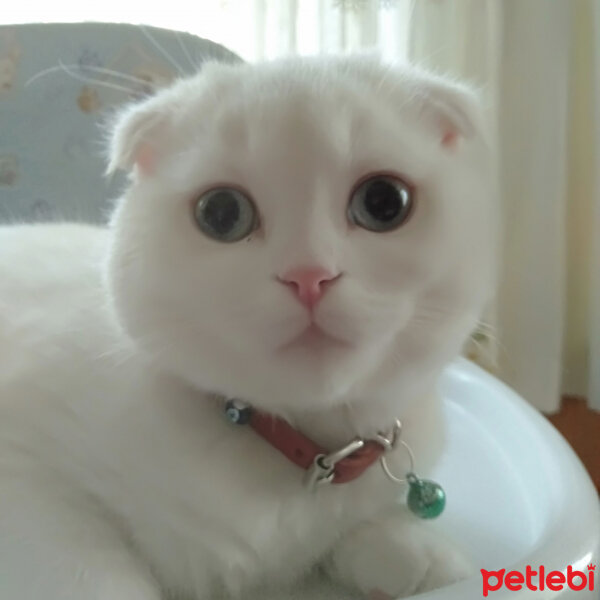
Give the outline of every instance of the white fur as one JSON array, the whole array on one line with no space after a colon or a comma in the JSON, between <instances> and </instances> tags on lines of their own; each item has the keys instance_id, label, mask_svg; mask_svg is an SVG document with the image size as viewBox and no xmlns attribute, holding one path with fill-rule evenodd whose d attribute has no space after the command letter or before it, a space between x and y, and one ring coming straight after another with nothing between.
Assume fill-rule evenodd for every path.
<instances>
[{"instance_id":1,"label":"white fur","mask_svg":"<svg viewBox=\"0 0 600 600\"><path fill-rule=\"evenodd\" d=\"M76 225L6 227L0 231L0 600L153 600L185 597L206 600L222 592L245 595L263 586L289 585L319 563L347 586L367 593L377 587L389 594L406 594L448 583L469 571L461 557L427 525L394 506L399 491L375 466L354 482L307 492L300 471L250 430L228 424L212 392L238 397L284 417L319 442L333 449L357 434L371 436L401 418L421 471L426 471L442 450L443 431L435 389L441 369L457 354L490 292L494 271L494 188L490 157L476 100L466 88L408 68L388 68L366 58L293 59L256 66L209 65L194 77L123 113L111 146L111 166L132 169L131 185L118 204L108 230ZM409 222L392 233L377 234L349 225L346 214L350 191L357 179L373 171L393 171L409 179L417 188L417 209ZM205 189L217 183L237 184L250 192L260 212L261 226L248 240L224 245L204 237L191 218L192 201ZM317 306L319 327L352 346L277 351L308 325L308 314L276 276L293 267L316 264L343 274ZM406 464L400 451L390 461L400 473ZM456 132L456 144L441 143L448 130Z\"/></svg>"}]
</instances>

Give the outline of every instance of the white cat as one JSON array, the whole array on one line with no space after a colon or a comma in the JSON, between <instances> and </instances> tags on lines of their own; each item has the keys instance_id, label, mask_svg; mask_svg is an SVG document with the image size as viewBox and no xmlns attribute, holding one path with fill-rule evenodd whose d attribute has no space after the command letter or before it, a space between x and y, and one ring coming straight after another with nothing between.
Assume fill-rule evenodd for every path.
<instances>
[{"instance_id":1,"label":"white cat","mask_svg":"<svg viewBox=\"0 0 600 600\"><path fill-rule=\"evenodd\" d=\"M407 595L449 583L471 572L467 561L427 523L396 502L401 491L375 463L353 482L306 488L305 473L249 427L229 423L217 394L245 400L258 410L282 417L308 437L332 451L360 436L370 439L402 420L402 437L414 450L419 473L426 472L443 450L443 430L435 388L441 370L458 353L491 291L495 269L495 191L491 156L477 100L467 88L407 67L385 67L371 57L287 59L260 65L207 65L201 73L126 111L118 121L110 150L110 169L130 169L132 184L117 204L109 229L70 224L3 227L0 237L0 600L156 600L175 597L205 600L224 594L247 596L262 587L290 586L317 564L348 589L375 596ZM387 456L391 470L401 476L407 469L406 452L400 447Z\"/></svg>"}]
</instances>

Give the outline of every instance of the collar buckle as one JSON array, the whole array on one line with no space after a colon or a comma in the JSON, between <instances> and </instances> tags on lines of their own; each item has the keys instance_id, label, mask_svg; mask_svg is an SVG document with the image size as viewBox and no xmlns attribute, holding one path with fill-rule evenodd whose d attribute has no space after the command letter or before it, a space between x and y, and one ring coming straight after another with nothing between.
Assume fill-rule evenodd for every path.
<instances>
[{"instance_id":1,"label":"collar buckle","mask_svg":"<svg viewBox=\"0 0 600 600\"><path fill-rule=\"evenodd\" d=\"M314 491L319 486L325 484L332 483L335 476L335 467L337 463L346 458L361 448L365 445L365 441L360 438L356 438L347 445L337 450L326 455L322 454L316 455L311 466L308 470L305 479L305 486Z\"/></svg>"}]
</instances>

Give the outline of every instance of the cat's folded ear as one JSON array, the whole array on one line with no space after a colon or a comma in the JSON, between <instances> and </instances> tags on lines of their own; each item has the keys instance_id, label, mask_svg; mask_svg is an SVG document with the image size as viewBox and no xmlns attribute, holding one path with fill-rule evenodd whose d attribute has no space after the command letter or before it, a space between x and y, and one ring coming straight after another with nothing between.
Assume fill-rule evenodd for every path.
<instances>
[{"instance_id":1,"label":"cat's folded ear","mask_svg":"<svg viewBox=\"0 0 600 600\"><path fill-rule=\"evenodd\" d=\"M420 106L421 113L427 123L432 127L442 146L448 149L454 148L462 139L468 139L479 136L487 140L488 136L487 126L480 98L476 92L466 86L433 77L429 77L416 94L416 99Z\"/></svg>"},{"instance_id":2,"label":"cat's folded ear","mask_svg":"<svg viewBox=\"0 0 600 600\"><path fill-rule=\"evenodd\" d=\"M165 141L168 124L169 110L162 96L158 96L127 108L116 116L108 146L108 155L107 174L111 174L120 169L129 171L136 170L143 174L151 174L154 170L162 147Z\"/></svg>"},{"instance_id":3,"label":"cat's folded ear","mask_svg":"<svg viewBox=\"0 0 600 600\"><path fill-rule=\"evenodd\" d=\"M401 110L416 110L417 119L433 133L444 148L451 149L457 146L461 140L480 137L485 140L490 139L481 99L477 91L466 85L432 73L417 66L401 65L385 65L369 53L357 57L341 58L342 68L355 74L359 80L365 81L376 90L388 90L391 98Z\"/></svg>"}]
</instances>

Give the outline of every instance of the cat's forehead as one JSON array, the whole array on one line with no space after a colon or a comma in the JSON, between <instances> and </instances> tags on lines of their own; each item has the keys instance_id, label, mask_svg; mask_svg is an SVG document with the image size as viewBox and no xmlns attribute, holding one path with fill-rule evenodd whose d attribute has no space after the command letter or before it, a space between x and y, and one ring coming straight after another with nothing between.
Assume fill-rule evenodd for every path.
<instances>
[{"instance_id":1,"label":"cat's forehead","mask_svg":"<svg viewBox=\"0 0 600 600\"><path fill-rule=\"evenodd\" d=\"M249 71L246 77L219 87L219 93L210 93L199 101L215 129L226 132L234 128L249 134L288 133L299 135L315 128L322 130L363 126L379 112L373 104L375 99L367 93L354 90L347 82L332 75L328 86L318 79L306 77L296 77L282 73L279 79L273 76L263 79Z\"/></svg>"},{"instance_id":2,"label":"cat's forehead","mask_svg":"<svg viewBox=\"0 0 600 600\"><path fill-rule=\"evenodd\" d=\"M210 73L204 82L205 93L200 95L198 108L194 110L200 138L205 132L204 144L218 140L226 151L251 156L258 152L270 154L274 163L294 156L304 162L316 157L335 156L350 160L357 155L365 156L380 151L391 141L402 147L402 141L398 135L401 130L406 138L416 123L402 109L393 93L376 86L382 75L373 73L369 79L344 71L335 70L322 65L318 68L287 71L283 69L250 69L216 74L214 81Z\"/></svg>"},{"instance_id":3,"label":"cat's forehead","mask_svg":"<svg viewBox=\"0 0 600 600\"><path fill-rule=\"evenodd\" d=\"M300 87L283 92L249 95L244 98L225 102L216 110L211 128L218 138L240 149L244 147L249 152L257 151L289 154L302 148L317 147L337 153L350 150L353 140L382 121L382 113L374 114L352 98L346 98L343 102L334 94L317 94L315 89Z\"/></svg>"},{"instance_id":4,"label":"cat's forehead","mask_svg":"<svg viewBox=\"0 0 600 600\"><path fill-rule=\"evenodd\" d=\"M172 155L197 147L210 152L229 150L234 153L270 152L278 156L284 154L293 160L293 149L303 150L305 159L315 147L348 157L353 152L362 155L393 152L407 156L413 146L440 145L451 146L458 136L471 137L478 121L477 110L465 90L409 67L393 69L376 61L353 57L328 59L300 59L255 65L234 65L208 64L196 77L179 83L139 107L125 113L114 135L110 168L135 162L141 148L159 144Z\"/></svg>"},{"instance_id":5,"label":"cat's forehead","mask_svg":"<svg viewBox=\"0 0 600 600\"><path fill-rule=\"evenodd\" d=\"M192 81L180 96L181 103L186 105L185 113L194 115L199 123L205 118L216 126L227 128L236 124L240 127L260 129L267 127L271 128L303 129L317 123L322 128L351 124L356 127L363 125L394 106L401 108L400 98L403 92L403 86L398 84L397 77L394 86L387 85L392 78L386 81L386 70L375 63L363 73L359 67L361 63L355 60L342 63L323 61L296 61L254 65L210 65L196 77L197 88Z\"/></svg>"}]
</instances>

